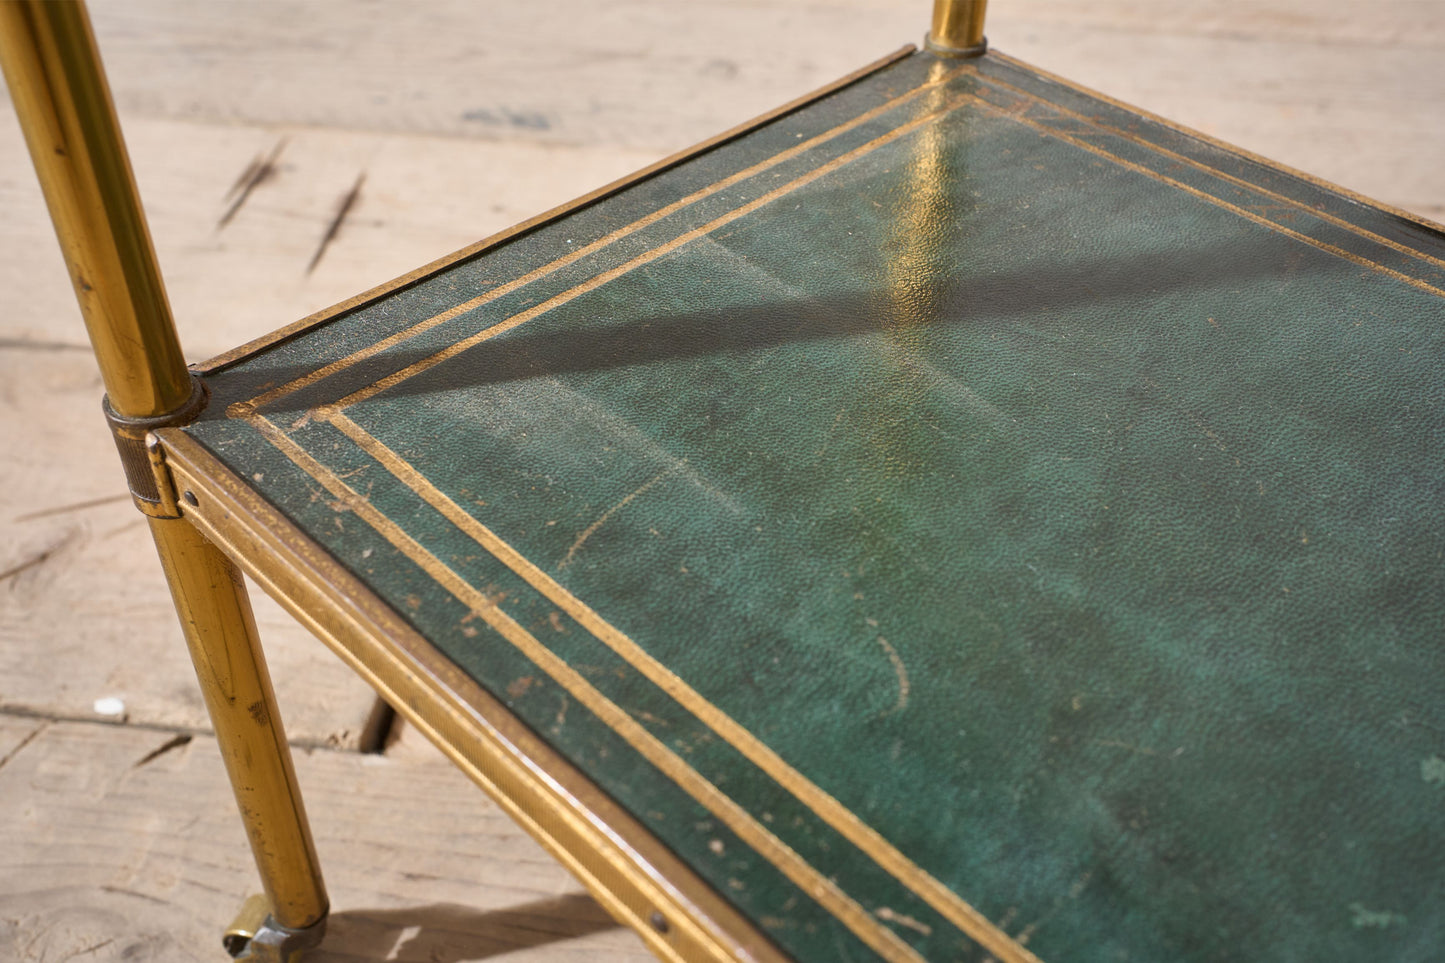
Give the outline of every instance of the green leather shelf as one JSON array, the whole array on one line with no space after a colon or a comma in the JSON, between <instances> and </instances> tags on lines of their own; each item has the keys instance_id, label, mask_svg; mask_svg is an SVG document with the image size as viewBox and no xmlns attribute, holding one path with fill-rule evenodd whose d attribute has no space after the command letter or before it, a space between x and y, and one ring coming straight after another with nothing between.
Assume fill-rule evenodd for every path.
<instances>
[{"instance_id":1,"label":"green leather shelf","mask_svg":"<svg viewBox=\"0 0 1445 963\"><path fill-rule=\"evenodd\" d=\"M999 957L1060 960L1435 959L1445 941L1445 241L1439 230L1100 99L997 54L960 62L917 53L618 190L461 257L211 371L208 413L185 429L660 839L787 953L811 961Z\"/></svg>"}]
</instances>

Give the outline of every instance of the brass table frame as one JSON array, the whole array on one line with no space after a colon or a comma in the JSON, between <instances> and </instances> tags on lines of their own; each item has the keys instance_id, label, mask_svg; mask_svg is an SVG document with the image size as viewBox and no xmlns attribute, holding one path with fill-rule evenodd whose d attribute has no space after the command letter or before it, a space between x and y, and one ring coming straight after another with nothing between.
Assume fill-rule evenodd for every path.
<instances>
[{"instance_id":1,"label":"brass table frame","mask_svg":"<svg viewBox=\"0 0 1445 963\"><path fill-rule=\"evenodd\" d=\"M681 960L781 960L784 956L763 934L592 782L446 659L361 583L177 427L195 418L207 401L204 375L435 269L662 170L890 63L912 47L740 127L450 257L190 370L185 364L87 12L81 2L0 1L0 58L105 384L105 406L135 504L147 516L256 862L265 896L248 901L224 943L234 957L257 960L294 960L321 940L329 904L273 690L241 574L242 569L332 649L578 877L614 916L634 929L660 958ZM936 0L926 45L937 54L967 57L982 53L985 0ZM1003 961L1033 961L1033 955L980 916L970 928L979 943ZM900 958L891 946L880 945L883 958Z\"/></svg>"}]
</instances>

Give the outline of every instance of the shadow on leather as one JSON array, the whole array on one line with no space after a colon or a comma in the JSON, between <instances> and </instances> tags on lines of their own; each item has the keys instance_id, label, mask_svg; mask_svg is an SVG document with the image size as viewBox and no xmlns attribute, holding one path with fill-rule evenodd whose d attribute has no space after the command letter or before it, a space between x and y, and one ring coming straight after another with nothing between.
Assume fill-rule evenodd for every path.
<instances>
[{"instance_id":1,"label":"shadow on leather","mask_svg":"<svg viewBox=\"0 0 1445 963\"><path fill-rule=\"evenodd\" d=\"M1069 351L1084 350L1076 336L1097 329L1101 322L1130 334L1152 332L1166 341L1157 347L1168 354L1181 338L1206 338L1212 333L1202 327L1208 314L1239 310L1242 302L1233 289L1306 283L1311 274L1335 266L1327 257L1281 268L1266 236L1248 243L1230 242L1120 255L1105 250L1046 270L1038 264L1002 272L957 267L958 275L938 279L927 273L888 278L884 260L875 276L852 279L839 293L762 298L755 303L657 313L606 312L584 324L543 316L516 329L474 345L460 355L386 389L387 397L432 394L456 389L611 370L677 360L739 354L827 340L869 338L905 329L926 340L948 340L950 329L981 329L1020 341L1054 341L1061 331L1074 337ZM406 341L314 385L283 397L265 409L282 414L326 404L434 356L436 344L424 347ZM257 361L227 374L236 396L263 391L309 373L313 367ZM473 334L481 322L461 317L456 334ZM1171 329L1192 322L1195 330L1185 335Z\"/></svg>"}]
</instances>

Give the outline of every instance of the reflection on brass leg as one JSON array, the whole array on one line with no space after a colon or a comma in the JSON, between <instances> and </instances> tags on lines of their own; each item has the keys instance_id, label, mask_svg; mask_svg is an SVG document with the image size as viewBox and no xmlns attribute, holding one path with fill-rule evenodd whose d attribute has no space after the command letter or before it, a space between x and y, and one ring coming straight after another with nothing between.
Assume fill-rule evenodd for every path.
<instances>
[{"instance_id":1,"label":"reflection on brass leg","mask_svg":"<svg viewBox=\"0 0 1445 963\"><path fill-rule=\"evenodd\" d=\"M983 31L987 0L935 0L930 31L924 44L929 51L942 56L957 57L971 57L983 54L986 50L987 44Z\"/></svg>"},{"instance_id":2,"label":"reflection on brass leg","mask_svg":"<svg viewBox=\"0 0 1445 963\"><path fill-rule=\"evenodd\" d=\"M185 520L150 518L150 524L249 839L275 923L283 929L304 930L320 922L327 912L328 902L267 669L258 642L253 616L239 570Z\"/></svg>"}]
</instances>

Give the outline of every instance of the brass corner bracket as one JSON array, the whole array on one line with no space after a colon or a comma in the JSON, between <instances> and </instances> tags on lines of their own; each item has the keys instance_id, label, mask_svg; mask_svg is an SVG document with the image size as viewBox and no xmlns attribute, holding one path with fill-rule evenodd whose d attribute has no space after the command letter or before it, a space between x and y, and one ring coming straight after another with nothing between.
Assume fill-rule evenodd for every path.
<instances>
[{"instance_id":1,"label":"brass corner bracket","mask_svg":"<svg viewBox=\"0 0 1445 963\"><path fill-rule=\"evenodd\" d=\"M181 514L178 506L175 488L164 462L164 454L153 432L158 428L182 426L194 421L204 409L209 399L209 390L201 379L192 374L192 391L185 403L173 411L155 417L131 418L116 414L107 398L102 400L102 408L115 440L131 495L136 506L142 513L155 518L179 518Z\"/></svg>"}]
</instances>

